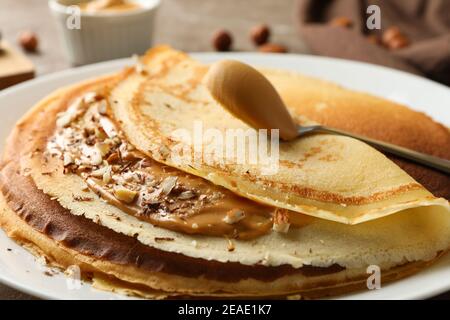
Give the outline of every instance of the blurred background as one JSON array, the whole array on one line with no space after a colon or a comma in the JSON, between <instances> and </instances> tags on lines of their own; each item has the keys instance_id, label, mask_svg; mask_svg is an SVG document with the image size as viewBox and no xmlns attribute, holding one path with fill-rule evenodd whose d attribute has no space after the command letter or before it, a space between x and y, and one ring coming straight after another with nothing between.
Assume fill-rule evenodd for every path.
<instances>
[{"instance_id":1,"label":"blurred background","mask_svg":"<svg viewBox=\"0 0 450 320\"><path fill-rule=\"evenodd\" d=\"M73 66L130 55L130 52L140 53L151 44L168 44L177 49L190 52L219 50L306 53L363 61L387 66L424 76L450 86L450 1L444 0L247 0L135 0L141 4L155 7L151 15L142 18L150 23L143 27L142 23L131 19L121 22L119 18L111 18L106 27L108 32L96 38L93 34L102 32L100 20L82 16L81 30L68 30L65 25L67 17L56 9L50 10L47 0L0 0L0 32L3 38L3 47L10 46L31 61L33 70L37 76L57 71ZM128 44L128 51L123 48L108 48L114 42L124 42L131 39L141 44ZM89 0L49 0L67 5ZM0 63L0 69L10 69L7 65L4 53ZM95 0L104 4L116 0ZM136 35L138 29L145 33ZM95 54L102 50L104 55Z\"/></svg>"},{"instance_id":2,"label":"blurred background","mask_svg":"<svg viewBox=\"0 0 450 320\"><path fill-rule=\"evenodd\" d=\"M179 50L190 52L207 51L239 51L281 53L305 53L364 61L396 68L435 80L450 86L450 0L197 0L146 0L150 3L158 3L153 14L147 18L151 23L144 33L145 41L155 44L168 44ZM130 52L108 47L111 43L132 38L139 42L139 37L131 31L132 24L128 21L117 21L119 30L115 35L113 27L106 27L106 36L101 35L96 40L95 35L101 28L95 13L90 13L91 17L83 18L80 31L65 31L65 13L49 8L48 0L0 0L0 90L22 81L79 65L143 52L139 46L127 45ZM0 299L27 299L31 297L0 284ZM70 4L69 0L54 1ZM439 298L449 298L449 293Z\"/></svg>"},{"instance_id":3,"label":"blurred background","mask_svg":"<svg viewBox=\"0 0 450 320\"><path fill-rule=\"evenodd\" d=\"M215 30L226 29L235 36L233 46L235 50L253 51L255 48L248 38L249 29L257 24L265 23L271 26L274 41L287 45L294 52L302 52L306 50L301 42L297 41L296 31L293 24L295 0L284 0L280 1L266 0L247 1L233 0L162 0L154 22L153 42L167 44L184 51L212 51L211 37ZM5 40L17 49L23 51L18 42L21 33L27 30L33 31L39 39L39 51L27 55L35 65L37 75L54 72L71 66L64 55L63 46L57 32L56 23L52 17L46 0L0 0L0 30Z\"/></svg>"}]
</instances>

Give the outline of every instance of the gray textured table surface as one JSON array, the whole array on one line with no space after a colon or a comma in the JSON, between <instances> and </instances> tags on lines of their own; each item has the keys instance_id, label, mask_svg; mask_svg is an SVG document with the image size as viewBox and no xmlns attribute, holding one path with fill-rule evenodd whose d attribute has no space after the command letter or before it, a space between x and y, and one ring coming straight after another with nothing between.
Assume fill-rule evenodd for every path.
<instances>
[{"instance_id":1,"label":"gray textured table surface","mask_svg":"<svg viewBox=\"0 0 450 320\"><path fill-rule=\"evenodd\" d=\"M254 25L263 22L271 26L273 33L273 41L287 46L291 52L306 52L305 47L299 39L293 26L294 0L275 1L271 0L180 0L163 0L157 16L154 38L156 43L164 43L185 51L212 51L210 42L211 34L215 29L226 28L235 35L235 50L254 50L247 36L250 28ZM36 67L38 76L71 67L65 60L47 4L47 0L0 0L0 29L4 38L16 46L17 35L23 30L33 30L38 34L40 42L40 53L28 55ZM24 294L0 284L0 299L31 299L31 296ZM450 294L439 297L450 299Z\"/></svg>"}]
</instances>

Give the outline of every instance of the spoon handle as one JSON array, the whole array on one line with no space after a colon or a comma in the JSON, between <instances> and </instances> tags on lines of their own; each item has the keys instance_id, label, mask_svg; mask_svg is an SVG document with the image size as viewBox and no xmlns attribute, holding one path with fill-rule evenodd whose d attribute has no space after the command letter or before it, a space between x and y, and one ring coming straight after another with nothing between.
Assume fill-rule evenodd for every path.
<instances>
[{"instance_id":1,"label":"spoon handle","mask_svg":"<svg viewBox=\"0 0 450 320\"><path fill-rule=\"evenodd\" d=\"M309 126L305 127L299 127L298 131L300 135L316 132L336 134L351 137L365 142L379 150L401 157L426 166L431 167L440 171L450 174L450 161L448 160L432 156L409 149L366 137L350 133L337 129L321 126Z\"/></svg>"}]
</instances>

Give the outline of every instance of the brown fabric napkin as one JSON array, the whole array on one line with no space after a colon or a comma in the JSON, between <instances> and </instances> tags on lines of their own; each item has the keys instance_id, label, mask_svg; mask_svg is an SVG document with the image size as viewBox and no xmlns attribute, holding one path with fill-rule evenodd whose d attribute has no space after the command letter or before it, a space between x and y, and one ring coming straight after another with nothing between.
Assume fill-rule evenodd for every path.
<instances>
[{"instance_id":1,"label":"brown fabric napkin","mask_svg":"<svg viewBox=\"0 0 450 320\"><path fill-rule=\"evenodd\" d=\"M299 30L305 42L315 54L362 61L383 65L421 75L450 86L450 0L297 0L297 19ZM410 45L402 49L390 50L380 45L374 44L368 41L368 35L376 35L381 39L384 31L393 26L397 26L406 36L410 41ZM368 6L374 4L381 8L381 30L367 30L366 21L369 16L366 12ZM332 26L329 22L338 17L345 17L350 19L354 25L348 28L344 27Z\"/></svg>"}]
</instances>

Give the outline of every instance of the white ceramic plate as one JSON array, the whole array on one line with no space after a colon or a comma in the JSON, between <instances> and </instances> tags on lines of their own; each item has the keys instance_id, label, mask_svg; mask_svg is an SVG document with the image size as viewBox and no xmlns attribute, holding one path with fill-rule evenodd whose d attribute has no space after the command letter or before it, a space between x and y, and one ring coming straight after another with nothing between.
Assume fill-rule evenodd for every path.
<instances>
[{"instance_id":1,"label":"white ceramic plate","mask_svg":"<svg viewBox=\"0 0 450 320\"><path fill-rule=\"evenodd\" d=\"M276 55L248 53L231 53L225 54L203 53L193 55L204 62L211 62L224 57L236 59L255 65L285 69L333 81L350 88L367 92L401 102L415 109L426 113L445 125L450 126L450 89L428 80L401 72L377 66L335 59L296 55ZM78 289L69 290L65 275L59 273L49 276L45 274L47 269L30 254L12 241L0 230L0 281L8 285L41 298L64 299L122 299L126 297L93 289L86 282ZM39 78L0 92L0 149L16 121L36 102L57 88L83 80L119 70L124 66L131 63L129 59L124 59L68 70ZM379 290L362 292L341 297L343 299L417 299L430 297L450 290L450 256L449 254L432 267L412 277L384 286Z\"/></svg>"}]
</instances>

